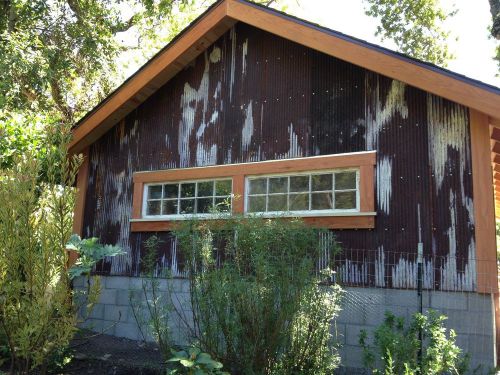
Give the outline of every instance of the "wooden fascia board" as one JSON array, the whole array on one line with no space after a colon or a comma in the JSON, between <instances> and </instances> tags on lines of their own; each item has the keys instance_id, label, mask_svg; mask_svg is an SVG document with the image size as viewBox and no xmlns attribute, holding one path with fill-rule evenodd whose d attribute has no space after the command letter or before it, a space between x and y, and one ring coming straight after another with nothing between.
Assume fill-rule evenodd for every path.
<instances>
[{"instance_id":1,"label":"wooden fascia board","mask_svg":"<svg viewBox=\"0 0 500 375\"><path fill-rule=\"evenodd\" d=\"M227 0L227 15L237 20L332 56L408 84L495 117L500 119L500 95L495 94L457 79L432 70L353 42L348 41L300 22L291 18L277 16L253 6L234 0Z\"/></svg>"},{"instance_id":2,"label":"wooden fascia board","mask_svg":"<svg viewBox=\"0 0 500 375\"><path fill-rule=\"evenodd\" d=\"M236 22L232 19L226 16L226 11L227 2L223 1L185 32L180 39L173 43L164 51L148 62L146 66L141 70L113 94L109 98L109 100L99 107L73 131L73 139L69 146L71 152L77 153L95 141L129 113L188 64L214 42Z\"/></svg>"}]
</instances>

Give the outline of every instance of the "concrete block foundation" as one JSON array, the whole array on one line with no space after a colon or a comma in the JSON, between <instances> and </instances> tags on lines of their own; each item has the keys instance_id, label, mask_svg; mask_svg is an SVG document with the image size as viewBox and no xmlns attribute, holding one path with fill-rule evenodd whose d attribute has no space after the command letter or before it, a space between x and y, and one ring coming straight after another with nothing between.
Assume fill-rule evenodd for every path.
<instances>
[{"instance_id":1,"label":"concrete block foundation","mask_svg":"<svg viewBox=\"0 0 500 375\"><path fill-rule=\"evenodd\" d=\"M418 310L418 299L416 290L405 290L374 288L346 287L341 312L333 326L340 344L341 365L351 370L346 373L363 373L362 357L363 353L358 341L361 330L366 330L372 338L375 328L383 322L385 312L390 311L409 320ZM463 292L425 291L423 297L423 310L434 309L448 316L446 326L455 330L457 334L457 343L463 351L471 355L471 369L480 369L477 373L486 373L495 366L496 359L495 348L495 320L493 295ZM112 276L101 277L101 294L98 302L82 326L94 331L141 341L143 336L135 318L130 304L131 298L136 306L145 303L146 299L142 290L143 280L139 278ZM159 279L160 297L167 301L171 297L176 309L182 311L186 318L191 316L189 289L189 281L182 279ZM172 311L169 322L174 342L181 345L190 343L189 330L176 313ZM80 277L74 284L77 291L85 288L86 284ZM142 330L148 341L153 339L147 332L147 328L143 325ZM147 311L143 308L143 321L147 319Z\"/></svg>"}]
</instances>

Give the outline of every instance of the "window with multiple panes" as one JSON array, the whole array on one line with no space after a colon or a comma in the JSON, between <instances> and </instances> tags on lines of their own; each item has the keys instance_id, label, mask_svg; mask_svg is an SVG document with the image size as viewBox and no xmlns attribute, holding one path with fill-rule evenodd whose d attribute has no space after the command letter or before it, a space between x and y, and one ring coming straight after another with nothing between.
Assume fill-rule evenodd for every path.
<instances>
[{"instance_id":1,"label":"window with multiple panes","mask_svg":"<svg viewBox=\"0 0 500 375\"><path fill-rule=\"evenodd\" d=\"M359 171L355 169L324 172L252 177L247 177L246 188L246 213L286 212L306 213L311 212L328 212L359 211Z\"/></svg>"},{"instance_id":2,"label":"window with multiple panes","mask_svg":"<svg viewBox=\"0 0 500 375\"><path fill-rule=\"evenodd\" d=\"M149 184L145 186L145 195L143 211L145 216L162 216L166 217L179 215L202 214L210 214L216 212L231 212L232 186L232 179L218 179L216 180L190 181L184 181L172 183L154 184Z\"/></svg>"}]
</instances>

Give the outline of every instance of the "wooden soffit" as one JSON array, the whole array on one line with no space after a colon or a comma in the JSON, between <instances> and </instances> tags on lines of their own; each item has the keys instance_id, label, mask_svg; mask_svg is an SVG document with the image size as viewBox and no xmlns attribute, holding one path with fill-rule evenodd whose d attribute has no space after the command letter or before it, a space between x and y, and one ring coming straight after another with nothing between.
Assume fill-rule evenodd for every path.
<instances>
[{"instance_id":1,"label":"wooden soffit","mask_svg":"<svg viewBox=\"0 0 500 375\"><path fill-rule=\"evenodd\" d=\"M78 122L73 132L73 140L70 145L71 152L79 152L92 143L144 101L233 26L236 22L242 22L340 59L392 78L484 113L494 118L500 118L500 91L493 88L428 64L417 61L391 51L318 26L271 9L242 0L221 0L210 8L99 105Z\"/></svg>"}]
</instances>

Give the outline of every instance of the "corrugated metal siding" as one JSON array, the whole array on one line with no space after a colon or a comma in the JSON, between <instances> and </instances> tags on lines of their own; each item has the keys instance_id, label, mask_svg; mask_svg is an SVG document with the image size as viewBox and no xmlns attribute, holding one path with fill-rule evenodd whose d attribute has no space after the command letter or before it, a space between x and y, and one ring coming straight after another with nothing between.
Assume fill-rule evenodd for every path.
<instances>
[{"instance_id":1,"label":"corrugated metal siding","mask_svg":"<svg viewBox=\"0 0 500 375\"><path fill-rule=\"evenodd\" d=\"M409 287L408 279L414 275L417 243L417 206L421 209L424 250L429 262L424 283L429 288L473 290L475 279L471 168L468 114L467 109L422 91L243 24L237 24L173 79L91 147L90 179L85 215L85 236L99 236L103 242L121 244L128 252L127 256L102 264L101 272L117 274L137 274L142 244L147 235L128 231L132 200L132 173L138 171L267 160L368 150L377 150L376 205L377 209L376 228L372 230L344 230L335 232L346 251L339 261L352 277L351 282L364 278L363 284L390 287ZM159 259L161 265L174 268L178 276L183 274L171 235L163 233L164 243Z\"/></svg>"}]
</instances>

